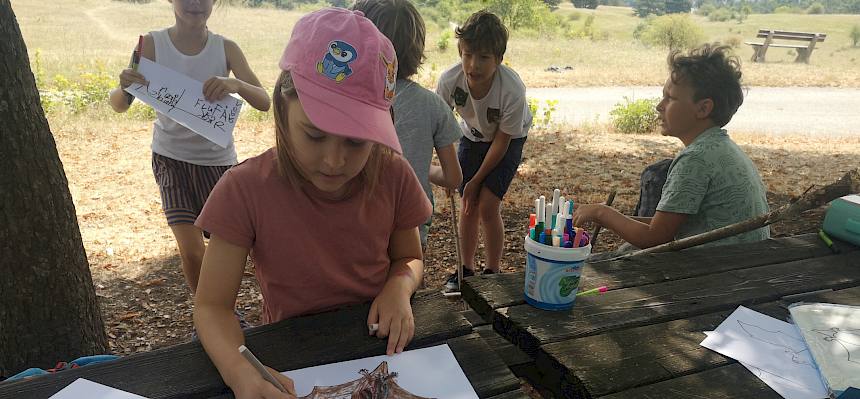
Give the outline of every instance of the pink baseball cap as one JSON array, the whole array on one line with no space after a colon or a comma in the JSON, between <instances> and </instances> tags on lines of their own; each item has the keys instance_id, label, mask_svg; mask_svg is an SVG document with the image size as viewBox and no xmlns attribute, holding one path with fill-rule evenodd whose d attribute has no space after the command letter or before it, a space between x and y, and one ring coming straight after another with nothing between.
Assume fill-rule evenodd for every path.
<instances>
[{"instance_id":1,"label":"pink baseball cap","mask_svg":"<svg viewBox=\"0 0 860 399\"><path fill-rule=\"evenodd\" d=\"M397 72L396 53L391 43L362 12L336 8L327 8L304 15L294 26L291 37L279 63L281 69L290 72L303 108L312 123L318 128L329 133L360 140L369 140L388 146L398 153L402 153L390 112Z\"/></svg>"}]
</instances>

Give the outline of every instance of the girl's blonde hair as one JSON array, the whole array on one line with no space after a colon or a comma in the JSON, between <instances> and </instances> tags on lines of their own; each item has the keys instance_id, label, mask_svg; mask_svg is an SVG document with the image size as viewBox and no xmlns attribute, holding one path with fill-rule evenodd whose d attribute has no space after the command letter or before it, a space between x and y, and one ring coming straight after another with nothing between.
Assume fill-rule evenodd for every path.
<instances>
[{"instance_id":1,"label":"girl's blonde hair","mask_svg":"<svg viewBox=\"0 0 860 399\"><path fill-rule=\"evenodd\" d=\"M297 187L307 181L302 175L293 155L293 150L289 137L288 106L289 100L298 100L298 95L289 71L282 71L278 78L272 95L274 108L276 150L278 170L279 174L290 182L293 186ZM357 177L361 179L365 188L364 193L369 196L374 192L384 165L393 157L393 151L388 147L378 143L373 143L369 157L364 167Z\"/></svg>"}]
</instances>

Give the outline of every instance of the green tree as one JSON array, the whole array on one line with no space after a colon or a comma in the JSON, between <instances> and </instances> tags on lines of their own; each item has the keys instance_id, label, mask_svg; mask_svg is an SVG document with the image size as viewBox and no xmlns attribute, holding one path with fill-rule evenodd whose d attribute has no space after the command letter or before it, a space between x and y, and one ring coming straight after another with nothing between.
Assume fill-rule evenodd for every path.
<instances>
[{"instance_id":1,"label":"green tree","mask_svg":"<svg viewBox=\"0 0 860 399\"><path fill-rule=\"evenodd\" d=\"M507 27L513 30L525 27L538 27L542 22L542 17L549 12L549 7L541 0L486 0L487 9L500 17Z\"/></svg>"},{"instance_id":2,"label":"green tree","mask_svg":"<svg viewBox=\"0 0 860 399\"><path fill-rule=\"evenodd\" d=\"M561 0L543 0L544 3L552 10L556 10L561 2Z\"/></svg>"},{"instance_id":3,"label":"green tree","mask_svg":"<svg viewBox=\"0 0 860 399\"><path fill-rule=\"evenodd\" d=\"M680 50L693 48L703 42L705 37L701 28L694 23L688 15L678 14L666 15L655 18L642 33L640 40L647 45L667 47L671 50Z\"/></svg>"},{"instance_id":4,"label":"green tree","mask_svg":"<svg viewBox=\"0 0 860 399\"><path fill-rule=\"evenodd\" d=\"M749 4L744 4L740 6L738 11L736 15L736 18L739 24L741 23L748 18L748 16L752 13L752 9Z\"/></svg>"},{"instance_id":5,"label":"green tree","mask_svg":"<svg viewBox=\"0 0 860 399\"><path fill-rule=\"evenodd\" d=\"M692 6L692 0L666 0L666 4L665 7L666 13L672 14L673 13L690 13Z\"/></svg>"},{"instance_id":6,"label":"green tree","mask_svg":"<svg viewBox=\"0 0 860 399\"><path fill-rule=\"evenodd\" d=\"M576 8L583 9L596 9L599 4L598 0L571 0L571 2Z\"/></svg>"},{"instance_id":7,"label":"green tree","mask_svg":"<svg viewBox=\"0 0 860 399\"><path fill-rule=\"evenodd\" d=\"M635 0L634 7L634 14L640 17L644 18L650 15L664 15L666 12L666 4L665 0Z\"/></svg>"}]
</instances>

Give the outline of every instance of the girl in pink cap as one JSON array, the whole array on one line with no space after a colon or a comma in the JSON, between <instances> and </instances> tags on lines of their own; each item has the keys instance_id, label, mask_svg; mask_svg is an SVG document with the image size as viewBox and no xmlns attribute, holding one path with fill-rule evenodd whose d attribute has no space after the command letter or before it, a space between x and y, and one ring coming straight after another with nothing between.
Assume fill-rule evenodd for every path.
<instances>
[{"instance_id":1,"label":"girl in pink cap","mask_svg":"<svg viewBox=\"0 0 860 399\"><path fill-rule=\"evenodd\" d=\"M305 15L297 23L279 65L282 70L273 90L276 147L229 169L215 187L196 224L212 234L204 259L195 303L194 320L201 342L223 378L239 398L290 397L292 381L273 371L289 393L281 394L236 350L245 340L232 311L248 254L252 257L263 298L263 319L267 323L372 300L366 322L373 335L388 338L387 354L401 352L413 336L414 326L410 298L422 280L423 264L418 228L431 214L430 204L409 164L402 157L390 110L396 75L396 55L390 42L359 12L330 8Z\"/></svg>"}]
</instances>

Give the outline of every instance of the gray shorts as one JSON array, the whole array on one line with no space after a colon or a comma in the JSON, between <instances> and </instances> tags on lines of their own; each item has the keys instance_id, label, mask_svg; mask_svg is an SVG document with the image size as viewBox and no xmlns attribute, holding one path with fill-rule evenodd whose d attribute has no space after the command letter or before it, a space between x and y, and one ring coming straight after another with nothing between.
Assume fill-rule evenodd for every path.
<instances>
[{"instance_id":1,"label":"gray shorts","mask_svg":"<svg viewBox=\"0 0 860 399\"><path fill-rule=\"evenodd\" d=\"M184 224L194 224L211 191L222 175L230 166L201 166L169 158L159 154L153 153L152 158L152 167L155 179L161 195L162 208L170 226Z\"/></svg>"}]
</instances>

